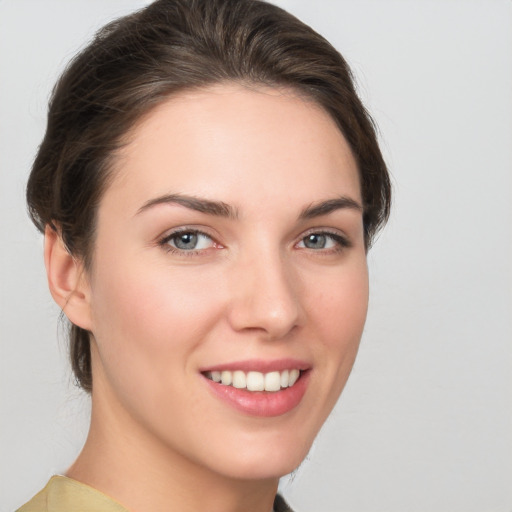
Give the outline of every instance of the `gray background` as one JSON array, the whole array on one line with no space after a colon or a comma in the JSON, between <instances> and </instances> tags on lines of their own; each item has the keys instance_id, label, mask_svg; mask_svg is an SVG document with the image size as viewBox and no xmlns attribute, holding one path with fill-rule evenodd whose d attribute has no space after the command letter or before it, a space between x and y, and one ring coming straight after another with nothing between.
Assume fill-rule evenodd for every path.
<instances>
[{"instance_id":1,"label":"gray background","mask_svg":"<svg viewBox=\"0 0 512 512\"><path fill-rule=\"evenodd\" d=\"M278 1L327 37L346 57L355 72L361 94L380 127L382 146L393 174L395 201L392 220L369 255L372 291L369 316L358 361L341 400L293 482L283 481L283 491L298 511L351 512L471 512L512 511L512 253L512 2L508 0L321 0ZM0 450L0 512L8 512L35 493L53 473L63 472L77 454L87 430L88 401L73 385L67 365L66 344L46 285L42 259L42 240L28 221L24 205L24 183L37 146L43 134L47 99L57 74L72 55L105 21L148 3L141 0L0 0L0 216L2 241L0 255Z\"/></svg>"}]
</instances>

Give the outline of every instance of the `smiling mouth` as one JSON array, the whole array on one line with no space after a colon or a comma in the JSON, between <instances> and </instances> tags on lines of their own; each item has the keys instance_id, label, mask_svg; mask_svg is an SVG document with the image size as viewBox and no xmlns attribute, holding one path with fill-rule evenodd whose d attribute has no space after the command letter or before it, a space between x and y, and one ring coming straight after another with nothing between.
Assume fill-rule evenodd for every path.
<instances>
[{"instance_id":1,"label":"smiling mouth","mask_svg":"<svg viewBox=\"0 0 512 512\"><path fill-rule=\"evenodd\" d=\"M266 373L255 371L245 372L241 370L229 371L230 370L218 371L209 371L204 373L204 376L214 382L239 389L244 389L248 391L259 391L276 392L294 386L302 373L300 369L293 368L280 371L274 371Z\"/></svg>"}]
</instances>

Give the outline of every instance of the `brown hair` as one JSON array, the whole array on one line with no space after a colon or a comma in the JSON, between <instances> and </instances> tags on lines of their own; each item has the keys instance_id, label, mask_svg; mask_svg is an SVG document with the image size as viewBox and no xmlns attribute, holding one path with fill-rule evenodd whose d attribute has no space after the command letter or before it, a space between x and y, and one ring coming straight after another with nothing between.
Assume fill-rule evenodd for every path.
<instances>
[{"instance_id":1,"label":"brown hair","mask_svg":"<svg viewBox=\"0 0 512 512\"><path fill-rule=\"evenodd\" d=\"M69 252L83 259L86 269L90 268L98 204L110 177L110 164L130 128L154 107L179 91L226 81L240 81L271 86L289 87L318 103L333 117L351 147L359 167L364 211L363 216L366 246L370 247L374 235L387 219L390 207L390 180L377 141L373 122L356 94L350 70L344 59L323 37L282 9L259 0L157 0L146 8L112 22L99 31L92 42L72 60L56 85L49 106L47 130L34 162L27 187L27 199L30 216L41 232L48 225L58 230ZM88 392L92 389L89 332L71 324L70 334L72 366L78 383Z\"/></svg>"}]
</instances>

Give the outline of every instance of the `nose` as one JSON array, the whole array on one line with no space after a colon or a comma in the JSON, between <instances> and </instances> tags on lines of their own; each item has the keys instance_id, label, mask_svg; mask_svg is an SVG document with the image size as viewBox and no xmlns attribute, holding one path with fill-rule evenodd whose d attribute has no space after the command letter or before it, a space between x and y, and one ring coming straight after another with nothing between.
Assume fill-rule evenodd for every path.
<instances>
[{"instance_id":1,"label":"nose","mask_svg":"<svg viewBox=\"0 0 512 512\"><path fill-rule=\"evenodd\" d=\"M228 316L232 328L237 331L252 331L257 332L270 340L282 339L299 325L301 314L301 305L298 282L289 263L276 251L273 253L259 253L252 257L238 262L236 270L231 274L231 301Z\"/></svg>"}]
</instances>

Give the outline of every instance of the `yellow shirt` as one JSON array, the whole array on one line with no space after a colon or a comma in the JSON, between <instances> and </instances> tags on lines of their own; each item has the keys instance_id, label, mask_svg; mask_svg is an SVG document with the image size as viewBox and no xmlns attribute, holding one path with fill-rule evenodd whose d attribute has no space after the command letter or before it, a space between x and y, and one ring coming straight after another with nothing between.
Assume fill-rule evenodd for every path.
<instances>
[{"instance_id":1,"label":"yellow shirt","mask_svg":"<svg viewBox=\"0 0 512 512\"><path fill-rule=\"evenodd\" d=\"M53 476L42 491L15 512L128 512L126 509L109 497L97 490L89 486L67 477L61 476Z\"/></svg>"},{"instance_id":2,"label":"yellow shirt","mask_svg":"<svg viewBox=\"0 0 512 512\"><path fill-rule=\"evenodd\" d=\"M97 490L85 484L64 476L53 476L42 491L15 512L127 512L129 511L111 498ZM277 495L274 504L274 512L293 512L288 506L280 495Z\"/></svg>"}]
</instances>

